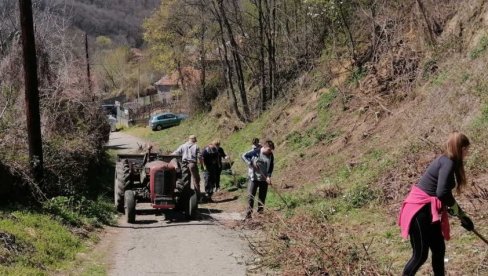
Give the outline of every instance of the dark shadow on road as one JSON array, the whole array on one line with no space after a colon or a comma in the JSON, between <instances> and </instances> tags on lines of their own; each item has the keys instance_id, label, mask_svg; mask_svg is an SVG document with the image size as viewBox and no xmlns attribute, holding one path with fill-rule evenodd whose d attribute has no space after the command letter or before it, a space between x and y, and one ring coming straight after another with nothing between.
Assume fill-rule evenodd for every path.
<instances>
[{"instance_id":1,"label":"dark shadow on road","mask_svg":"<svg viewBox=\"0 0 488 276\"><path fill-rule=\"evenodd\" d=\"M132 229L143 229L162 228L172 227L185 226L205 226L216 225L213 223L207 222L204 222L200 223L176 223L161 225L147 226L143 226L123 225L118 225L110 226L115 228ZM137 225L137 220L136 223L135 225Z\"/></svg>"},{"instance_id":2,"label":"dark shadow on road","mask_svg":"<svg viewBox=\"0 0 488 276\"><path fill-rule=\"evenodd\" d=\"M218 209L203 208L199 209L199 216L202 220L206 220L215 221L215 218L212 217L212 214L222 213L223 211L219 209Z\"/></svg>"},{"instance_id":3,"label":"dark shadow on road","mask_svg":"<svg viewBox=\"0 0 488 276\"><path fill-rule=\"evenodd\" d=\"M188 219L186 215L182 212L171 209L167 210L147 209L136 209L136 220L133 224L134 226L128 225L111 225L112 227L121 228L146 229L144 228L162 228L174 225L213 225L213 223L193 223L196 221L202 222L203 221L211 221L216 220L210 216L215 213L220 213L223 211L218 209L199 208L195 217L197 217L192 220ZM156 216L156 219L150 219L138 218L138 216L149 216L152 215ZM162 222L163 220L166 225L142 226L136 226L137 225L147 225L154 224ZM160 216L161 219L157 220Z\"/></svg>"},{"instance_id":4,"label":"dark shadow on road","mask_svg":"<svg viewBox=\"0 0 488 276\"><path fill-rule=\"evenodd\" d=\"M118 150L129 149L131 148L126 145L128 144L119 144L117 145L105 145L104 148L107 149Z\"/></svg>"},{"instance_id":5,"label":"dark shadow on road","mask_svg":"<svg viewBox=\"0 0 488 276\"><path fill-rule=\"evenodd\" d=\"M162 211L160 210L154 209L150 208L152 209L136 209L136 215L161 215L162 213Z\"/></svg>"},{"instance_id":6,"label":"dark shadow on road","mask_svg":"<svg viewBox=\"0 0 488 276\"><path fill-rule=\"evenodd\" d=\"M222 213L223 211L219 209L204 208L200 208L199 211L200 214L207 214Z\"/></svg>"},{"instance_id":7,"label":"dark shadow on road","mask_svg":"<svg viewBox=\"0 0 488 276\"><path fill-rule=\"evenodd\" d=\"M238 196L233 196L233 197L220 200L214 200L213 203L221 203L233 201L237 200L240 197Z\"/></svg>"},{"instance_id":8,"label":"dark shadow on road","mask_svg":"<svg viewBox=\"0 0 488 276\"><path fill-rule=\"evenodd\" d=\"M153 224L159 222L156 220L136 220L134 224L140 224L138 225L149 224Z\"/></svg>"}]
</instances>

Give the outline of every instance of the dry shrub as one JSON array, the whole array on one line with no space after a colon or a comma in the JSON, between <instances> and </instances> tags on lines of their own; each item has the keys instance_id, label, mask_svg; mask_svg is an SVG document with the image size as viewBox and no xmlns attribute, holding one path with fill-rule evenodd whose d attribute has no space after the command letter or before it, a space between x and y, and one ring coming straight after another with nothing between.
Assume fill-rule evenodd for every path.
<instances>
[{"instance_id":1,"label":"dry shrub","mask_svg":"<svg viewBox=\"0 0 488 276\"><path fill-rule=\"evenodd\" d=\"M352 68L353 73L349 80L358 86L362 94L385 96L392 100L400 100L406 97L416 85L426 69L433 70L437 69L436 60L432 58L429 68L422 68L421 62L424 58L432 55L431 50L437 47L431 47L445 42L443 41L453 34L444 34L444 30L458 7L458 3L454 1L445 1L441 3L432 0L412 1L389 1L383 0L370 3L359 4L354 13L351 29L352 36L356 42L355 47L356 54L351 65L359 69Z\"/></svg>"},{"instance_id":2,"label":"dry shrub","mask_svg":"<svg viewBox=\"0 0 488 276\"><path fill-rule=\"evenodd\" d=\"M30 247L26 245L18 242L15 235L3 232L0 231L0 265L8 265L13 262L13 258L19 255L24 254L29 251L31 252L35 249Z\"/></svg>"},{"instance_id":3,"label":"dry shrub","mask_svg":"<svg viewBox=\"0 0 488 276\"><path fill-rule=\"evenodd\" d=\"M30 191L35 199L42 200L47 196L66 195L73 195L87 190L89 179L103 159L103 145L108 141L109 127L106 118L96 99L97 95L87 90L84 63L75 46L77 37L65 27L67 20L48 13L49 11L38 12L39 21L36 27L36 36L42 136L44 153L45 181L40 187L36 186L29 175L28 150L23 87L23 73L19 39L14 37L8 44L7 51L0 55L0 74L2 78L0 83L0 159L4 168L3 172L10 180L2 190L12 190L23 196L13 197L11 193L3 193L1 199L20 200L29 201L20 187L24 184L29 184ZM5 22L0 18L0 28Z\"/></svg>"},{"instance_id":4,"label":"dry shrub","mask_svg":"<svg viewBox=\"0 0 488 276\"><path fill-rule=\"evenodd\" d=\"M327 199L328 198L336 198L342 194L342 190L336 185L332 185L330 186L324 186L319 188L316 192L319 196Z\"/></svg>"},{"instance_id":5,"label":"dry shrub","mask_svg":"<svg viewBox=\"0 0 488 276\"><path fill-rule=\"evenodd\" d=\"M380 268L377 261L370 256L367 250L369 246L362 244L355 244L350 241L347 235L342 235L341 230L334 227L330 222L314 218L308 215L296 215L291 218L286 218L280 213L269 211L266 215L245 223L247 228L264 230L266 238L259 241L250 241L250 246L256 254L262 256L262 265L274 268L280 268L283 275L388 275L388 272Z\"/></svg>"}]
</instances>

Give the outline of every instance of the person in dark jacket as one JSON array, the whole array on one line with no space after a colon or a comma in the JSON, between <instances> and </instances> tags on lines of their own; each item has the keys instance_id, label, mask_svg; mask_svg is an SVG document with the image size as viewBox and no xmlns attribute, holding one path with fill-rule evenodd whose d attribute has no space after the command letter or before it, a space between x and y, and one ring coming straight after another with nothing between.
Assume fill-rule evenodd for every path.
<instances>
[{"instance_id":1,"label":"person in dark jacket","mask_svg":"<svg viewBox=\"0 0 488 276\"><path fill-rule=\"evenodd\" d=\"M217 181L217 177L219 173L220 161L220 155L218 149L214 143L207 145L203 151L202 155L204 168L201 169L205 172L204 173L206 200L212 203L212 197Z\"/></svg>"},{"instance_id":2,"label":"person in dark jacket","mask_svg":"<svg viewBox=\"0 0 488 276\"><path fill-rule=\"evenodd\" d=\"M217 192L220 188L220 179L221 173L223 169L223 164L222 159L228 159L228 157L225 152L223 148L221 146L220 140L216 139L213 143L217 149L219 155L218 162L218 170L215 181L215 191Z\"/></svg>"},{"instance_id":3,"label":"person in dark jacket","mask_svg":"<svg viewBox=\"0 0 488 276\"><path fill-rule=\"evenodd\" d=\"M260 143L258 138L253 138L252 141L251 150L261 149L260 148L262 147ZM249 187L252 183L251 177L253 173L252 170L252 168L249 168L248 171L248 177L247 182ZM242 188L241 184L239 183L237 183L237 188Z\"/></svg>"},{"instance_id":4,"label":"person in dark jacket","mask_svg":"<svg viewBox=\"0 0 488 276\"><path fill-rule=\"evenodd\" d=\"M250 184L248 188L248 208L246 214L246 219L251 218L254 204L254 199L259 188L258 205L258 213L262 213L264 208L265 201L267 193L268 185L272 185L271 178L274 165L274 157L273 152L274 148L274 144L271 140L267 140L262 147L254 149L243 154L242 157L243 161L248 165L249 169Z\"/></svg>"},{"instance_id":5,"label":"person in dark jacket","mask_svg":"<svg viewBox=\"0 0 488 276\"><path fill-rule=\"evenodd\" d=\"M258 138L253 138L252 141L252 149L262 148L261 147L261 145Z\"/></svg>"},{"instance_id":6,"label":"person in dark jacket","mask_svg":"<svg viewBox=\"0 0 488 276\"><path fill-rule=\"evenodd\" d=\"M399 224L404 238L410 236L410 241L413 251L412 257L404 267L403 275L414 275L427 259L429 248L432 254L432 264L434 275L445 275L444 263L445 249L445 240L450 240L449 231L448 213L459 218L462 226L470 232L474 229L473 221L465 214L456 201L452 193L454 188L459 192L467 184L464 166L464 161L468 153L470 144L469 140L463 133L453 132L448 137L444 154L436 158L428 167L418 184L414 185L408 196L403 203L399 218Z\"/></svg>"}]
</instances>

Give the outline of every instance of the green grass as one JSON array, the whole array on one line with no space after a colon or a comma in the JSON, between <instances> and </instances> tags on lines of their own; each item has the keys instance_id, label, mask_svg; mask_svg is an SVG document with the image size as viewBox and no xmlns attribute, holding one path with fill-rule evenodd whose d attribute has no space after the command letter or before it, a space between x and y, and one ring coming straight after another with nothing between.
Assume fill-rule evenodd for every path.
<instances>
[{"instance_id":1,"label":"green grass","mask_svg":"<svg viewBox=\"0 0 488 276\"><path fill-rule=\"evenodd\" d=\"M285 139L291 147L295 150L304 149L322 142L326 144L330 143L334 139L340 134L336 132L328 132L325 127L312 127L303 132L294 131L288 134Z\"/></svg>"},{"instance_id":2,"label":"green grass","mask_svg":"<svg viewBox=\"0 0 488 276\"><path fill-rule=\"evenodd\" d=\"M486 36L482 36L479 41L475 49L472 50L469 54L470 59L472 59L473 60L478 58L483 55L483 54L488 48L488 37Z\"/></svg>"},{"instance_id":3,"label":"green grass","mask_svg":"<svg viewBox=\"0 0 488 276\"><path fill-rule=\"evenodd\" d=\"M19 254L13 254L8 257L10 265L0 264L0 274L17 275L44 275L53 270L67 268L78 252L83 251L85 247L81 239L72 233L66 226L55 220L52 216L32 211L17 211L11 212L3 210L0 213L3 218L0 221L0 231L11 234L15 236L15 242L25 250Z\"/></svg>"},{"instance_id":4,"label":"green grass","mask_svg":"<svg viewBox=\"0 0 488 276\"><path fill-rule=\"evenodd\" d=\"M91 201L83 198L79 199L63 197L58 197L45 203L43 209L32 209L20 206L0 208L0 233L6 233L14 236L17 250L7 250L4 244L0 243L0 275L49 275L56 271L69 271L72 267L78 253L87 252L88 244L97 239L95 234L88 232L88 236L78 236L75 232L73 226L89 229L114 222L113 209L112 204L105 199L100 199L96 201ZM92 272L84 275L104 275L104 267L96 262L87 263L83 270L88 269Z\"/></svg>"},{"instance_id":5,"label":"green grass","mask_svg":"<svg viewBox=\"0 0 488 276\"><path fill-rule=\"evenodd\" d=\"M91 264L83 270L80 275L83 276L102 276L107 275L107 272L104 266L99 264Z\"/></svg>"},{"instance_id":6,"label":"green grass","mask_svg":"<svg viewBox=\"0 0 488 276\"><path fill-rule=\"evenodd\" d=\"M450 77L449 72L447 71L441 71L431 80L431 84L435 86L439 86L445 83L445 81L449 79Z\"/></svg>"},{"instance_id":7,"label":"green grass","mask_svg":"<svg viewBox=\"0 0 488 276\"><path fill-rule=\"evenodd\" d=\"M331 87L333 88L330 88L320 95L317 105L319 124L318 128L320 128L322 132L326 129L332 113L331 110L331 106L334 100L337 96L338 95L338 91L336 87Z\"/></svg>"},{"instance_id":8,"label":"green grass","mask_svg":"<svg viewBox=\"0 0 488 276\"><path fill-rule=\"evenodd\" d=\"M363 67L355 67L353 71L349 77L346 82L349 84L354 84L352 85L357 86L359 85L359 81L365 77L367 73L367 70Z\"/></svg>"},{"instance_id":9,"label":"green grass","mask_svg":"<svg viewBox=\"0 0 488 276\"><path fill-rule=\"evenodd\" d=\"M113 205L113 203L107 199L101 197L95 200L91 200L81 196L73 196L69 197L63 196L59 196L46 201L43 205L44 209L49 213L54 215L59 220L63 223L73 226L99 226L113 224L115 223L115 215Z\"/></svg>"}]
</instances>

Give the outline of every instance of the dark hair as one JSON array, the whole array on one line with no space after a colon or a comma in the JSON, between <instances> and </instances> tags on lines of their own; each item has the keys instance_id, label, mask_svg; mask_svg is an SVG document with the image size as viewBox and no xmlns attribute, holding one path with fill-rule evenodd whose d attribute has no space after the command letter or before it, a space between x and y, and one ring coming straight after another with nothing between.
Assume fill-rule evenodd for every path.
<instances>
[{"instance_id":1,"label":"dark hair","mask_svg":"<svg viewBox=\"0 0 488 276\"><path fill-rule=\"evenodd\" d=\"M445 153L447 156L449 158L455 162L455 174L457 185L456 189L459 193L462 187L467 183L462 154L462 149L470 146L470 142L468 137L461 133L456 131L455 131L450 134L446 143Z\"/></svg>"},{"instance_id":2,"label":"dark hair","mask_svg":"<svg viewBox=\"0 0 488 276\"><path fill-rule=\"evenodd\" d=\"M257 138L253 138L252 140L252 144L259 144L259 139Z\"/></svg>"},{"instance_id":3,"label":"dark hair","mask_svg":"<svg viewBox=\"0 0 488 276\"><path fill-rule=\"evenodd\" d=\"M275 149L275 145L274 145L273 141L269 140L266 140L264 143L264 145L272 149L273 150Z\"/></svg>"}]
</instances>

